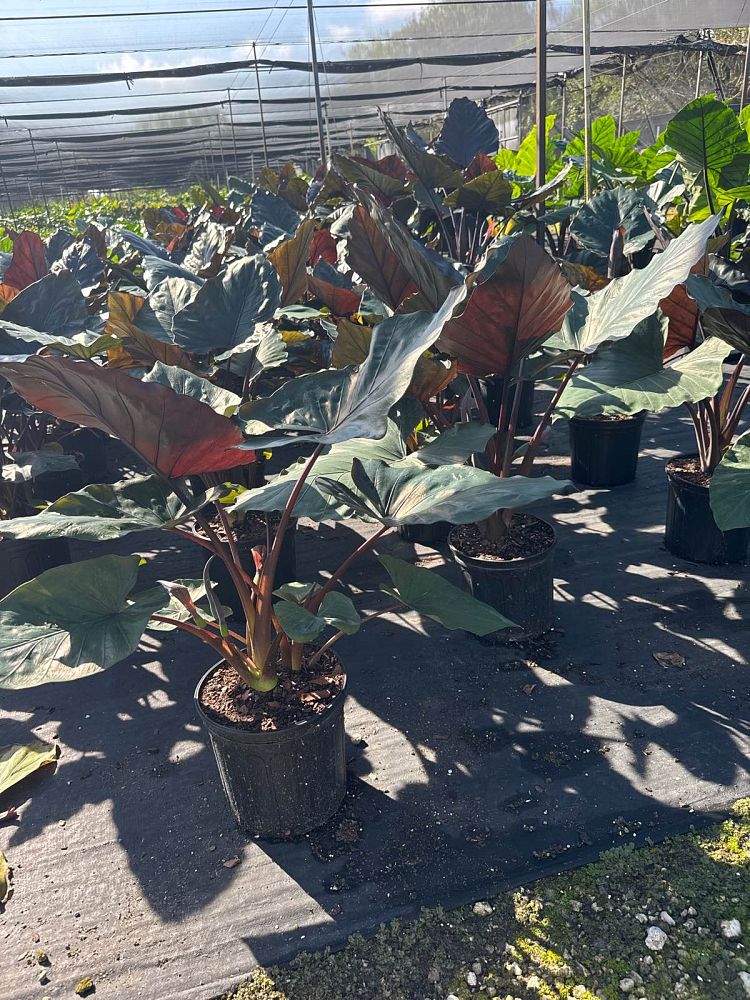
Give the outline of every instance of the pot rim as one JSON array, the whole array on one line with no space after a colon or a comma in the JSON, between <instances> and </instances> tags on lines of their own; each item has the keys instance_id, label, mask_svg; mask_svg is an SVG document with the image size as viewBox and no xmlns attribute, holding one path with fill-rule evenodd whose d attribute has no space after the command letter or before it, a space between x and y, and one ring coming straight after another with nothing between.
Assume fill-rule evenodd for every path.
<instances>
[{"instance_id":1,"label":"pot rim","mask_svg":"<svg viewBox=\"0 0 750 1000\"><path fill-rule=\"evenodd\" d=\"M684 453L672 457L665 462L665 472L669 484L678 486L683 489L699 492L708 492L710 487L710 483L697 483L685 478L685 474L678 470L670 470L669 465L673 462L681 459L692 458L698 458L697 453Z\"/></svg>"},{"instance_id":2,"label":"pot rim","mask_svg":"<svg viewBox=\"0 0 750 1000\"><path fill-rule=\"evenodd\" d=\"M622 426L627 427L631 426L634 422L644 423L649 411L642 410L633 414L622 414L618 420L606 419L606 415L602 414L598 414L589 416L572 416L569 420L569 424L600 424L604 426L615 428Z\"/></svg>"},{"instance_id":3,"label":"pot rim","mask_svg":"<svg viewBox=\"0 0 750 1000\"><path fill-rule=\"evenodd\" d=\"M553 523L532 513L532 516L552 529L553 535L550 545L541 552L530 556L523 556L509 560L491 559L485 559L463 553L460 549L456 547L451 539L457 528L463 525L454 525L448 535L448 544L451 552L458 563L463 563L482 570L507 572L522 566L528 567L545 561L553 554L558 542L557 530Z\"/></svg>"},{"instance_id":4,"label":"pot rim","mask_svg":"<svg viewBox=\"0 0 750 1000\"><path fill-rule=\"evenodd\" d=\"M225 738L236 742L262 744L275 743L297 738L302 733L327 721L338 712L342 710L345 699L348 676L342 665L343 683L339 691L324 711L318 715L277 730L256 732L241 728L229 722L220 722L211 717L203 708L200 702L200 696L204 685L208 679L217 669L225 664L226 660L220 660L212 665L201 677L196 686L193 697L194 704L202 723L210 733L215 733Z\"/></svg>"}]
</instances>

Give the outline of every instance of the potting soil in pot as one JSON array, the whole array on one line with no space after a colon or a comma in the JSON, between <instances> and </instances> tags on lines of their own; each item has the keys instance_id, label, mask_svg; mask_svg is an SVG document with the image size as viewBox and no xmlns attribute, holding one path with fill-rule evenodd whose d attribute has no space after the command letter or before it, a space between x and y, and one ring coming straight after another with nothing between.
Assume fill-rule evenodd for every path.
<instances>
[{"instance_id":1,"label":"potting soil in pot","mask_svg":"<svg viewBox=\"0 0 750 1000\"><path fill-rule=\"evenodd\" d=\"M491 561L507 561L526 558L543 553L554 541L554 532L550 525L533 515L522 513L515 513L505 538L497 542L487 539L481 532L478 526L473 524L457 526L452 532L451 539L456 549L466 556Z\"/></svg>"}]
</instances>

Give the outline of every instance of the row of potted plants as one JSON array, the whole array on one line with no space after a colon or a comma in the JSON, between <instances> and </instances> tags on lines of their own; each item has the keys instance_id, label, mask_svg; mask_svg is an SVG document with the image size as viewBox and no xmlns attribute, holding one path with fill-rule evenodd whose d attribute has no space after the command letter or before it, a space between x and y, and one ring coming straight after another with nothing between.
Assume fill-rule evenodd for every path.
<instances>
[{"instance_id":1,"label":"row of potted plants","mask_svg":"<svg viewBox=\"0 0 750 1000\"><path fill-rule=\"evenodd\" d=\"M139 556L108 555L66 564L64 556L0 600L0 686L21 687L79 677L109 668L135 651L145 630L179 630L209 645L217 661L198 683L195 704L211 738L225 789L240 824L257 835L300 833L326 820L344 795L343 707L346 678L336 644L374 618L402 607L477 635L539 633L552 626L553 526L525 509L572 486L533 472L546 430L554 419L570 421L574 480L613 486L634 474L643 414L687 406L696 429L697 457L673 467L667 545L678 554L713 561L742 558L748 541L730 493L746 472L745 439L730 447L749 396L740 386L747 328L737 166L750 158L747 136L733 111L704 98L676 117L657 148L641 152L600 127L598 176L604 188L588 203L581 203L575 149L565 148L541 191L522 172L527 142L511 157L497 147L497 131L482 110L469 101L455 101L433 146L383 120L397 152L378 161L339 157L309 180L290 165L253 185L233 178L225 195L211 189L200 208L170 207L144 218L145 235L89 226L77 237L14 234L14 253L4 262L1 373L27 412L29 428L42 413L58 438L70 427L121 441L135 457L139 475L62 492L35 514L7 503L0 547L62 545L72 538L101 542L154 529L169 531L207 554L202 576L137 590ZM379 552L380 595L365 614L346 591L346 573L390 531L444 533L467 586L463 591L433 572ZM297 518L335 522L353 517L372 526L357 548L323 580L297 580L292 541ZM71 458L45 440L31 455L6 430L6 480ZM723 130L726 148L722 167L693 170L695 119L701 136ZM524 442L518 434L534 381L549 382L548 405ZM701 529L701 551L695 549L686 496L697 497L715 535ZM265 455L293 446L298 458L272 477L265 473ZM741 354L728 380L723 365L733 349ZM651 184L643 189L642 159L651 163Z\"/></svg>"}]
</instances>

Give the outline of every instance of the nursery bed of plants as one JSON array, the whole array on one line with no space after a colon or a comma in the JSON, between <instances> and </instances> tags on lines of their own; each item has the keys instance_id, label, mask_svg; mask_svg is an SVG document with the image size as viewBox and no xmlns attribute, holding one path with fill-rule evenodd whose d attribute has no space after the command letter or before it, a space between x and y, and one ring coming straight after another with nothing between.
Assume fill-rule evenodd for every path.
<instances>
[{"instance_id":1,"label":"nursery bed of plants","mask_svg":"<svg viewBox=\"0 0 750 1000\"><path fill-rule=\"evenodd\" d=\"M534 133L515 151L498 148L498 130L478 104L456 99L433 142L382 117L395 152L378 160L337 155L310 178L293 165L195 193L191 205L144 206L136 223L99 214L46 234L8 229L0 256L1 487L0 504L0 679L6 736L0 749L0 900L3 940L2 997L17 1000L36 990L200 1000L232 986L256 964L277 962L430 905L459 905L593 860L604 848L654 841L712 819L749 792L746 563L750 536L750 441L748 434L750 318L750 118L709 95L682 109L649 148L605 118L595 123L592 197L586 197L580 135L558 138L547 120L547 183L534 189Z\"/></svg>"},{"instance_id":2,"label":"nursery bed of plants","mask_svg":"<svg viewBox=\"0 0 750 1000\"><path fill-rule=\"evenodd\" d=\"M197 660L190 641L165 636L125 662L115 685L112 672L35 693L5 692L4 704L15 720L11 743L29 730L46 739L56 736L64 749L55 775L39 773L17 830L4 841L17 869L13 908L4 943L13 959L42 946L51 959L50 979L62 993L87 973L100 983L101 994L200 998L217 994L239 980L255 962L273 964L307 948L341 944L354 931L372 932L383 920L430 905L453 905L589 861L608 847L655 840L706 821L747 792L748 710L744 570L680 564L663 549L665 438L676 453L689 439L690 428L672 416L647 421L637 481L618 491L590 490L554 505L560 543L555 575L557 628L539 642L498 648L430 625L426 644L419 616L390 617L347 642L349 700L346 715L349 793L343 809L323 829L290 843L249 840L235 829L198 724L183 708L210 656ZM298 537L299 564L312 573L323 549L342 544L336 529L308 527ZM3 971L3 996L26 1000L39 968L21 960ZM165 553L176 578L195 571L193 551L183 544ZM563 476L568 442L557 429L544 467ZM430 565L446 564L446 553L419 546L415 554ZM407 558L413 546L395 537L387 550ZM145 555L164 545L157 534L140 543ZM349 521L346 532L371 532L371 526ZM673 665L663 666L653 656L676 653Z\"/></svg>"}]
</instances>

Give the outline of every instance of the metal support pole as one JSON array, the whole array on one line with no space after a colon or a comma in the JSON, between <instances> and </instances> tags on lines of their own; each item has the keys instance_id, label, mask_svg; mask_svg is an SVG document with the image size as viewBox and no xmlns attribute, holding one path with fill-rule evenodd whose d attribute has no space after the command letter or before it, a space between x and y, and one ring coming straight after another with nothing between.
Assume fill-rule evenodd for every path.
<instances>
[{"instance_id":1,"label":"metal support pole","mask_svg":"<svg viewBox=\"0 0 750 1000\"><path fill-rule=\"evenodd\" d=\"M535 106L536 128L536 184L538 189L544 185L546 178L546 112L547 108L546 93L547 62L546 55L547 34L546 23L546 0L537 0L536 5L536 102ZM544 208L541 202L539 208Z\"/></svg>"},{"instance_id":2,"label":"metal support pole","mask_svg":"<svg viewBox=\"0 0 750 1000\"><path fill-rule=\"evenodd\" d=\"M444 112L447 113L448 109L448 86L447 79L445 76L443 79L443 87L441 88L443 91L443 102Z\"/></svg>"},{"instance_id":3,"label":"metal support pole","mask_svg":"<svg viewBox=\"0 0 750 1000\"><path fill-rule=\"evenodd\" d=\"M255 169L254 155L251 151L250 155L251 167L251 177L253 184L256 178Z\"/></svg>"},{"instance_id":4,"label":"metal support pole","mask_svg":"<svg viewBox=\"0 0 750 1000\"><path fill-rule=\"evenodd\" d=\"M15 228L17 228L17 221L8 183L2 165L2 159L0 156L0 179L2 182L5 194L8 204L9 214Z\"/></svg>"},{"instance_id":5,"label":"metal support pole","mask_svg":"<svg viewBox=\"0 0 750 1000\"><path fill-rule=\"evenodd\" d=\"M325 130L327 150L328 152L328 158L331 159L332 151L329 120L328 117L328 109L327 104L325 101L322 106L323 107Z\"/></svg>"},{"instance_id":6,"label":"metal support pole","mask_svg":"<svg viewBox=\"0 0 750 1000\"><path fill-rule=\"evenodd\" d=\"M208 156L210 159L210 163L209 178L212 185L215 183L216 175L216 168L213 150L213 136L212 131L209 127L208 132Z\"/></svg>"},{"instance_id":7,"label":"metal support pole","mask_svg":"<svg viewBox=\"0 0 750 1000\"><path fill-rule=\"evenodd\" d=\"M254 41L253 46L253 55L255 66L255 70L259 110L264 157L264 163L268 167L268 155L263 106L256 50L256 44Z\"/></svg>"},{"instance_id":8,"label":"metal support pole","mask_svg":"<svg viewBox=\"0 0 750 1000\"><path fill-rule=\"evenodd\" d=\"M55 145L57 153L57 156L60 168L61 179L64 186L67 191L69 188L64 165L60 150L59 143L55 140Z\"/></svg>"},{"instance_id":9,"label":"metal support pole","mask_svg":"<svg viewBox=\"0 0 750 1000\"><path fill-rule=\"evenodd\" d=\"M307 0L310 50L314 87L320 156L323 169L325 169L327 164L325 138L319 76L316 45L314 19L313 0Z\"/></svg>"},{"instance_id":10,"label":"metal support pole","mask_svg":"<svg viewBox=\"0 0 750 1000\"><path fill-rule=\"evenodd\" d=\"M623 134L624 126L624 114L625 92L627 64L627 54L623 54L619 109L617 128L617 136L619 137Z\"/></svg>"},{"instance_id":11,"label":"metal support pole","mask_svg":"<svg viewBox=\"0 0 750 1000\"><path fill-rule=\"evenodd\" d=\"M567 73L562 74L561 95L560 133L562 138L565 138L567 112Z\"/></svg>"},{"instance_id":12,"label":"metal support pole","mask_svg":"<svg viewBox=\"0 0 750 1000\"><path fill-rule=\"evenodd\" d=\"M696 81L695 96L695 100L700 96L702 72L703 58L704 54L702 49L699 53L698 64Z\"/></svg>"},{"instance_id":13,"label":"metal support pole","mask_svg":"<svg viewBox=\"0 0 750 1000\"><path fill-rule=\"evenodd\" d=\"M741 90L740 97L740 111L742 111L747 101L748 76L750 69L750 26L749 24L747 33L746 46Z\"/></svg>"},{"instance_id":14,"label":"metal support pole","mask_svg":"<svg viewBox=\"0 0 750 1000\"><path fill-rule=\"evenodd\" d=\"M219 138L219 149L221 160L222 170L227 188L228 186L228 175L224 153L224 147L223 136L221 126L220 116L217 114L217 126Z\"/></svg>"},{"instance_id":15,"label":"metal support pole","mask_svg":"<svg viewBox=\"0 0 750 1000\"><path fill-rule=\"evenodd\" d=\"M50 216L49 209L37 154L36 149L31 130L27 129L32 149L41 194L45 209L48 224L50 224Z\"/></svg>"},{"instance_id":16,"label":"metal support pole","mask_svg":"<svg viewBox=\"0 0 750 1000\"><path fill-rule=\"evenodd\" d=\"M585 151L584 168L584 192L586 200L590 199L592 194L592 132L591 109L591 60L590 37L590 0L582 0L583 67L584 136Z\"/></svg>"},{"instance_id":17,"label":"metal support pole","mask_svg":"<svg viewBox=\"0 0 750 1000\"><path fill-rule=\"evenodd\" d=\"M353 128L350 122L349 127L349 132L350 152L353 156L354 152L354 147Z\"/></svg>"},{"instance_id":18,"label":"metal support pole","mask_svg":"<svg viewBox=\"0 0 750 1000\"><path fill-rule=\"evenodd\" d=\"M235 167L235 171L238 175L239 173L236 138L231 96L230 90L227 88L227 94L231 127L234 159Z\"/></svg>"}]
</instances>

